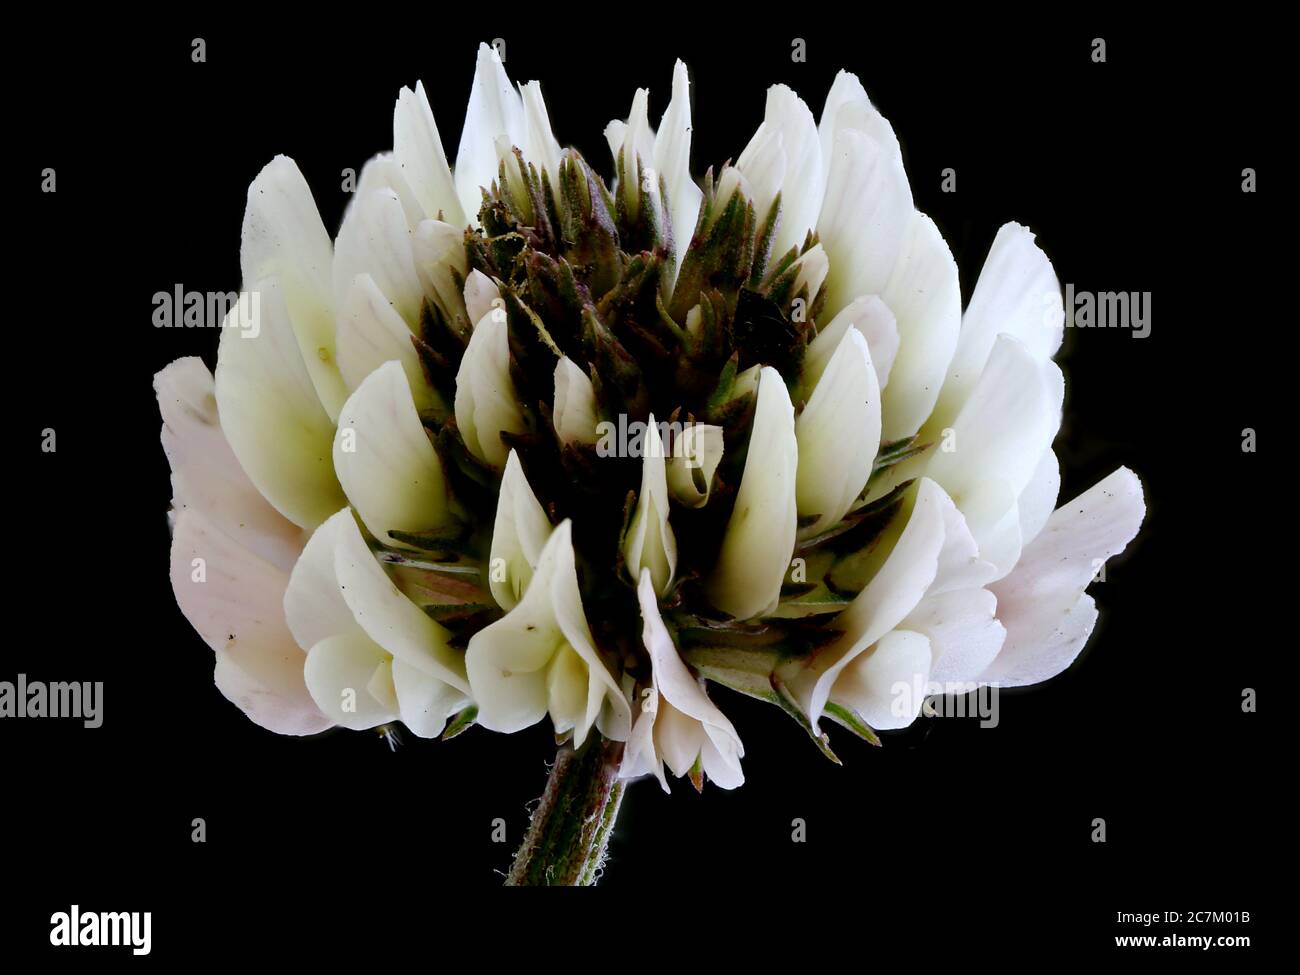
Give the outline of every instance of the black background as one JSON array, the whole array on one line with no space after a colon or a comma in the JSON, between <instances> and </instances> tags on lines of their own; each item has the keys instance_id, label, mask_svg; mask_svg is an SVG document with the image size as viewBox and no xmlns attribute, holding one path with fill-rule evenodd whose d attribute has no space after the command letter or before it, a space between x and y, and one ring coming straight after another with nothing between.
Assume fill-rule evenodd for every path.
<instances>
[{"instance_id":1,"label":"black background","mask_svg":"<svg viewBox=\"0 0 1300 975\"><path fill-rule=\"evenodd\" d=\"M604 123L626 115L635 87L650 86L652 122L666 106L674 57L692 70L694 172L737 156L761 118L767 85L791 83L817 113L837 69L854 70L899 135L918 207L934 218L957 256L967 299L997 227L1012 218L1033 228L1064 285L1153 293L1153 333L1137 341L1125 329L1066 330L1067 418L1057 441L1065 500L1125 463L1143 478L1149 509L1142 535L1093 588L1103 619L1074 668L1045 686L1004 694L996 730L958 719L923 720L874 749L841 731L833 740L845 767L828 764L788 718L756 702L716 689L744 740L746 784L739 791L630 788L601 888L590 902L562 906L563 924L627 949L660 938L666 951L721 944L778 945L823 966L833 931L852 938L858 959L892 944L919 961L944 945L994 959L1044 939L1070 953L1113 945L1115 911L1251 910L1256 945L1265 939L1285 765L1270 733L1279 661L1294 653L1294 637L1278 637L1294 598L1281 592L1289 519L1263 463L1282 435L1276 409L1291 302L1273 234L1284 179L1274 133L1281 66L1263 38L1205 25L1155 32L1083 17L1023 34L942 20L878 29L826 23L747 31L723 11L680 30L662 13L618 25L599 12L554 9L546 27L508 19L460 32L438 13L335 20L308 34L200 20L148 29L125 14L91 45L29 28L9 38L26 67L13 82L6 165L17 222L11 233L6 372L14 446L6 466L9 631L0 679L104 680L105 723L95 731L70 721L4 721L1 730L6 949L46 951L53 910L152 910L155 959L238 953L267 936L298 951L418 942L428 959L469 943L495 958L539 907L473 895L499 883L554 748L545 725L509 738L475 729L450 744L406 738L394 753L373 733L333 732L308 741L275 736L251 724L213 688L211 653L177 610L167 580L169 483L150 377L177 356L197 354L215 364L216 331L153 328L154 291L235 289L246 185L275 153L292 155L311 184L327 228L336 229L346 201L339 174L389 146L397 88L423 78L449 154L454 157L478 41L504 37L511 80L541 79L556 136L608 170ZM1261 454L1241 452L1243 427L1259 430ZM1242 713L1242 688L1258 689L1261 714ZM1260 192L1241 192L1242 168L1259 170ZM792 37L808 40L808 63L791 63ZM207 843L190 842L192 817L207 819ZM57 194L39 192L44 167L57 169ZM510 843L491 843L493 818L506 819ZM44 427L57 429L57 453L37 448ZM1108 842L1091 843L1093 817L1106 818ZM207 40L207 63L191 63L193 37ZM940 192L943 168L956 169L957 193ZM793 818L807 820L807 843L791 843ZM1090 60L1096 36L1107 39L1107 63ZM539 956L561 950L551 938L530 943Z\"/></svg>"}]
</instances>

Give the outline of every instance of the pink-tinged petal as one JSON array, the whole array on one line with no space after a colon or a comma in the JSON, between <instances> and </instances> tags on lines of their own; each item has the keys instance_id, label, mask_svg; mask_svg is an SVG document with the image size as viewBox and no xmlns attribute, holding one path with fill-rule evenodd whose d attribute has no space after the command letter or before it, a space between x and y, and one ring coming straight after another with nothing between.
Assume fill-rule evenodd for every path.
<instances>
[{"instance_id":1,"label":"pink-tinged petal","mask_svg":"<svg viewBox=\"0 0 1300 975\"><path fill-rule=\"evenodd\" d=\"M1020 686L1042 682L1062 672L1078 657L1098 617L1093 601L1083 592L1107 559L1123 550L1136 535L1146 511L1141 485L1133 471L1122 467L1084 493L1056 510L1036 538L1026 546L1013 572L989 587L998 598L998 616L1008 632L1001 652L980 678L983 682L1005 686Z\"/></svg>"},{"instance_id":2,"label":"pink-tinged petal","mask_svg":"<svg viewBox=\"0 0 1300 975\"><path fill-rule=\"evenodd\" d=\"M282 604L289 574L259 557L214 526L197 508L183 509L176 519L171 555L171 581L178 605L190 623L216 653L215 679L218 689L257 724L279 734L313 735L331 726L331 721L318 709L307 690L304 679L305 656L287 627Z\"/></svg>"},{"instance_id":3,"label":"pink-tinged petal","mask_svg":"<svg viewBox=\"0 0 1300 975\"><path fill-rule=\"evenodd\" d=\"M285 571L291 569L306 540L303 531L279 513L258 492L240 466L221 429L218 417L212 374L197 356L178 359L156 374L154 384L163 421L162 444L172 470L173 504L177 510L193 506L225 534L260 558Z\"/></svg>"},{"instance_id":4,"label":"pink-tinged petal","mask_svg":"<svg viewBox=\"0 0 1300 975\"><path fill-rule=\"evenodd\" d=\"M651 659L653 691L648 709L643 701L629 744L632 754L622 773L626 778L652 771L668 792L661 765L666 762L677 777L686 773L699 758L708 777L722 788L732 789L744 783L740 760L745 751L732 723L711 701L698 678L694 676L683 662L659 612L653 580L649 569L642 569L637 590L643 622L642 642Z\"/></svg>"}]
</instances>

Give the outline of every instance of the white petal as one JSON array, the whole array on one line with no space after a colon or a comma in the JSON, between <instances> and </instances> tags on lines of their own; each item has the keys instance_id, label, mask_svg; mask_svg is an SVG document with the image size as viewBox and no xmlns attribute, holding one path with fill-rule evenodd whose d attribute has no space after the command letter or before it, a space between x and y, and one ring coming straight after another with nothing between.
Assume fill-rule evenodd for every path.
<instances>
[{"instance_id":1,"label":"white petal","mask_svg":"<svg viewBox=\"0 0 1300 975\"><path fill-rule=\"evenodd\" d=\"M425 216L442 219L458 227L463 227L466 222L455 188L439 132L422 83L417 82L414 92L404 86L399 94L394 113L394 158L407 184L418 199Z\"/></svg>"},{"instance_id":2,"label":"white petal","mask_svg":"<svg viewBox=\"0 0 1300 975\"><path fill-rule=\"evenodd\" d=\"M777 257L804 243L807 233L815 227L821 206L825 183L821 145L815 120L807 105L788 86L777 84L768 89L764 123L769 129L780 134L784 158L784 167L780 184L782 215L773 244L772 255Z\"/></svg>"},{"instance_id":3,"label":"white petal","mask_svg":"<svg viewBox=\"0 0 1300 975\"><path fill-rule=\"evenodd\" d=\"M912 512L899 538L878 572L831 625L844 634L815 655L806 668L790 680L791 687L816 729L824 707L841 672L857 657L896 627L916 608L935 579L945 538L945 511L952 503L934 481L922 477L917 488Z\"/></svg>"},{"instance_id":4,"label":"white petal","mask_svg":"<svg viewBox=\"0 0 1300 975\"><path fill-rule=\"evenodd\" d=\"M714 476L722 458L724 450L724 433L721 426L694 423L686 426L675 440L667 468L668 487L673 500L687 507L702 507L709 499Z\"/></svg>"},{"instance_id":5,"label":"white petal","mask_svg":"<svg viewBox=\"0 0 1300 975\"><path fill-rule=\"evenodd\" d=\"M809 345L804 361L802 378L803 388L810 391L816 384L849 328L855 328L865 338L881 391L885 390L899 346L899 335L894 314L879 297L869 295L856 298L830 320Z\"/></svg>"},{"instance_id":6,"label":"white petal","mask_svg":"<svg viewBox=\"0 0 1300 975\"><path fill-rule=\"evenodd\" d=\"M962 320L960 337L936 411L936 423L946 425L959 411L981 375L999 334L1008 334L1021 341L1035 358L1045 360L1052 356L1062 342L1064 315L1060 286L1050 261L1035 242L1033 233L1019 224L1008 223L998 231Z\"/></svg>"},{"instance_id":7,"label":"white petal","mask_svg":"<svg viewBox=\"0 0 1300 975\"><path fill-rule=\"evenodd\" d=\"M484 43L479 45L476 69L456 160L454 180L465 218L474 226L478 226L477 216L482 205L482 188L489 188L498 175L500 158L497 139L503 137L508 147L520 144L523 126L523 106L519 95L512 86L496 51Z\"/></svg>"},{"instance_id":8,"label":"white petal","mask_svg":"<svg viewBox=\"0 0 1300 975\"><path fill-rule=\"evenodd\" d=\"M469 689L461 654L448 645L449 633L398 590L370 551L354 521L342 526L335 550L335 571L340 588L358 626L376 643L392 655L467 693Z\"/></svg>"},{"instance_id":9,"label":"white petal","mask_svg":"<svg viewBox=\"0 0 1300 975\"><path fill-rule=\"evenodd\" d=\"M543 548L552 531L552 526L526 479L516 453L512 450L509 454L500 488L491 544L489 582L493 598L506 611L515 607L526 590Z\"/></svg>"},{"instance_id":10,"label":"white petal","mask_svg":"<svg viewBox=\"0 0 1300 975\"><path fill-rule=\"evenodd\" d=\"M624 545L624 554L629 574L633 580L639 579L643 569L650 571L656 593L665 593L674 576L676 564L676 540L668 520L669 510L667 487L665 449L654 416L650 414L642 447L643 474L636 507L629 525Z\"/></svg>"},{"instance_id":11,"label":"white petal","mask_svg":"<svg viewBox=\"0 0 1300 975\"><path fill-rule=\"evenodd\" d=\"M703 195L690 174L690 154L692 129L688 71L684 63L678 59L674 68L671 100L660 122L654 145L654 165L665 185L668 195L675 261L665 283L667 293L671 292L686 251L689 247L698 218Z\"/></svg>"},{"instance_id":12,"label":"white petal","mask_svg":"<svg viewBox=\"0 0 1300 975\"><path fill-rule=\"evenodd\" d=\"M418 416L401 363L393 361L380 366L350 395L341 412L333 449L334 464L342 488L368 530L384 544L404 547L389 531L419 532L439 528L449 521L447 490L441 463Z\"/></svg>"},{"instance_id":13,"label":"white petal","mask_svg":"<svg viewBox=\"0 0 1300 975\"><path fill-rule=\"evenodd\" d=\"M657 753L654 736L658 705L658 701L652 688L647 688L647 697L634 704L634 722L628 739L618 777L625 779L634 779L651 773L655 776L665 792L670 792L663 769L663 762Z\"/></svg>"},{"instance_id":14,"label":"white petal","mask_svg":"<svg viewBox=\"0 0 1300 975\"><path fill-rule=\"evenodd\" d=\"M472 334L458 371L454 407L457 426L470 452L494 467L502 468L509 450L499 435L503 432L518 433L524 431L524 420L509 372L510 355L507 323L493 311L480 320Z\"/></svg>"},{"instance_id":15,"label":"white petal","mask_svg":"<svg viewBox=\"0 0 1300 975\"><path fill-rule=\"evenodd\" d=\"M807 536L815 535L838 523L865 487L879 447L881 423L881 399L876 374L864 336L854 328L848 328L796 423L799 460L796 485L798 511L801 516L818 516L816 521L802 530Z\"/></svg>"},{"instance_id":16,"label":"white petal","mask_svg":"<svg viewBox=\"0 0 1300 975\"><path fill-rule=\"evenodd\" d=\"M964 588L927 596L901 625L902 629L924 634L929 640L932 659L930 679L938 684L947 684L955 689L958 684L974 684L997 655L1005 639L1005 629L995 617L997 599L989 590L982 588Z\"/></svg>"},{"instance_id":17,"label":"white petal","mask_svg":"<svg viewBox=\"0 0 1300 975\"><path fill-rule=\"evenodd\" d=\"M1083 591L1107 559L1123 550L1136 534L1145 514L1141 484L1131 470L1123 467L1053 513L1043 530L1026 547L1014 572L990 586L998 600L998 615L1008 633L1001 652L980 679L1004 686L1018 686L1042 682L1062 672L1075 660L1091 632L1097 613L1092 601Z\"/></svg>"},{"instance_id":18,"label":"white petal","mask_svg":"<svg viewBox=\"0 0 1300 975\"><path fill-rule=\"evenodd\" d=\"M934 450L926 473L943 486L966 516L984 558L999 562L1003 574L1010 570L1017 552L1011 552L1011 561L995 560L985 545L1006 516L1006 511L1030 482L1044 452L1048 449L1059 426L1063 379L1059 369L1050 360L1040 361L1018 340L1006 335L999 337L984 372L953 425L950 440L953 450ZM989 504L991 482L1000 482L996 495L1006 503L1003 507ZM1015 534L1019 537L1019 514L1013 511Z\"/></svg>"},{"instance_id":19,"label":"white petal","mask_svg":"<svg viewBox=\"0 0 1300 975\"><path fill-rule=\"evenodd\" d=\"M359 199L367 197L374 190L389 190L396 194L401 202L408 226L412 230L427 217L423 205L408 184L392 152L382 152L374 155L364 164L344 213L343 222L349 221Z\"/></svg>"},{"instance_id":20,"label":"white petal","mask_svg":"<svg viewBox=\"0 0 1300 975\"><path fill-rule=\"evenodd\" d=\"M413 254L412 232L398 194L389 187L358 192L346 214L337 238L333 272L334 292L337 304L341 306L357 275L363 273L369 274L381 292L410 327L418 326L420 307L424 294Z\"/></svg>"},{"instance_id":21,"label":"white petal","mask_svg":"<svg viewBox=\"0 0 1300 975\"><path fill-rule=\"evenodd\" d=\"M595 444L597 440L598 413L593 385L586 372L565 355L557 362L554 377L553 425L561 443Z\"/></svg>"},{"instance_id":22,"label":"white petal","mask_svg":"<svg viewBox=\"0 0 1300 975\"><path fill-rule=\"evenodd\" d=\"M819 122L818 130L822 153L823 172L829 173L836 133L845 129L861 131L878 141L894 154L901 155L897 138L891 126L871 103L857 76L841 69L837 75L828 94Z\"/></svg>"},{"instance_id":23,"label":"white petal","mask_svg":"<svg viewBox=\"0 0 1300 975\"><path fill-rule=\"evenodd\" d=\"M236 457L255 487L281 514L303 528L312 529L345 503L333 471L330 454L334 425L319 400L303 360L278 281L270 278L254 283L255 311L250 328L222 327L215 380L215 393L221 426Z\"/></svg>"},{"instance_id":24,"label":"white petal","mask_svg":"<svg viewBox=\"0 0 1300 975\"><path fill-rule=\"evenodd\" d=\"M898 260L883 291L884 298L897 320L899 347L888 385L883 388L883 439L887 442L906 438L916 433L935 406L956 347L961 326L961 298L957 267L951 252L935 224L927 215L913 212Z\"/></svg>"},{"instance_id":25,"label":"white petal","mask_svg":"<svg viewBox=\"0 0 1300 975\"><path fill-rule=\"evenodd\" d=\"M797 295L806 290L809 302L813 301L821 290L830 270L829 258L819 242L800 256L792 266L797 269L795 281L791 293Z\"/></svg>"},{"instance_id":26,"label":"white petal","mask_svg":"<svg viewBox=\"0 0 1300 975\"><path fill-rule=\"evenodd\" d=\"M389 667L389 656L362 632L353 629L319 641L308 653L305 668L305 680L315 702L337 725L353 730L364 730L395 720L398 716L386 702L377 698L369 689L378 669Z\"/></svg>"},{"instance_id":27,"label":"white petal","mask_svg":"<svg viewBox=\"0 0 1300 975\"><path fill-rule=\"evenodd\" d=\"M547 687L549 710L556 735L561 735L572 731L583 723L586 707L588 676L587 668L581 657L566 645L558 649L547 668Z\"/></svg>"},{"instance_id":28,"label":"white petal","mask_svg":"<svg viewBox=\"0 0 1300 975\"><path fill-rule=\"evenodd\" d=\"M422 221L416 228L412 238L412 249L417 269L417 276L425 297L433 301L451 317L457 318L465 314L462 293L457 282L463 280L467 272L467 260L463 230L444 222L430 219Z\"/></svg>"},{"instance_id":29,"label":"white petal","mask_svg":"<svg viewBox=\"0 0 1300 975\"><path fill-rule=\"evenodd\" d=\"M238 544L284 571L290 570L302 549L304 536L300 528L283 517L259 493L242 470L219 425L212 374L197 356L177 359L155 375L154 384L162 417L162 443L172 470L173 503L176 508L195 507L213 524Z\"/></svg>"},{"instance_id":30,"label":"white petal","mask_svg":"<svg viewBox=\"0 0 1300 975\"><path fill-rule=\"evenodd\" d=\"M1055 453L1049 448L1042 455L1029 482L1022 491L1018 499L1018 513L1023 544L1028 544L1043 528L1055 507L1060 487L1060 467Z\"/></svg>"},{"instance_id":31,"label":"white petal","mask_svg":"<svg viewBox=\"0 0 1300 975\"><path fill-rule=\"evenodd\" d=\"M542 551L532 579L522 599L506 616L481 630L472 637L465 657L474 699L479 707L478 722L490 730L514 732L534 724L548 712L555 687L548 685L548 671L555 654L566 646L576 653L587 667L586 709L573 729L575 745L581 746L594 723L606 737L626 741L632 724L629 702L597 652L584 613L579 592L569 522L565 521L553 531ZM566 693L557 698L562 706L570 699Z\"/></svg>"},{"instance_id":32,"label":"white petal","mask_svg":"<svg viewBox=\"0 0 1300 975\"><path fill-rule=\"evenodd\" d=\"M625 121L620 119L613 119L607 125L603 133L611 151L611 155L616 160L623 144L627 131L627 125Z\"/></svg>"},{"instance_id":33,"label":"white petal","mask_svg":"<svg viewBox=\"0 0 1300 975\"><path fill-rule=\"evenodd\" d=\"M638 89L635 94L626 126L622 130L623 140L616 153L615 164L620 154L623 160L623 173L614 192L623 200L628 212L635 217L644 205L662 209L662 201L658 194L659 182L657 173L647 173L651 178L643 177L643 172L653 169L654 133L648 122L648 89Z\"/></svg>"},{"instance_id":34,"label":"white petal","mask_svg":"<svg viewBox=\"0 0 1300 975\"><path fill-rule=\"evenodd\" d=\"M836 136L823 206L816 229L830 260L825 313L833 315L860 294L881 294L896 264L914 210L910 190L900 156L883 143L862 132L845 129Z\"/></svg>"},{"instance_id":35,"label":"white petal","mask_svg":"<svg viewBox=\"0 0 1300 975\"><path fill-rule=\"evenodd\" d=\"M470 323L475 324L496 307L494 303L501 298L497 284L480 270L476 269L471 271L466 279L464 291L464 302Z\"/></svg>"},{"instance_id":36,"label":"white petal","mask_svg":"<svg viewBox=\"0 0 1300 975\"><path fill-rule=\"evenodd\" d=\"M735 166L725 165L721 171L715 184L714 201L709 217L704 229L711 229L730 203L731 199L738 194L744 199L752 202L755 194L746 177Z\"/></svg>"},{"instance_id":37,"label":"white petal","mask_svg":"<svg viewBox=\"0 0 1300 975\"><path fill-rule=\"evenodd\" d=\"M318 733L332 724L314 704L303 681L304 655L286 625L281 604L289 576L281 569L261 559L215 527L198 509L190 508L179 513L175 523L170 559L172 587L180 610L216 654L215 682L220 692L257 724L279 734L304 735Z\"/></svg>"},{"instance_id":38,"label":"white petal","mask_svg":"<svg viewBox=\"0 0 1300 975\"><path fill-rule=\"evenodd\" d=\"M358 274L355 279L342 306L338 328L338 356L340 369L349 389L354 390L376 369L388 361L399 361L417 408L426 409L436 401L436 396L427 380L409 328L368 274Z\"/></svg>"},{"instance_id":39,"label":"white petal","mask_svg":"<svg viewBox=\"0 0 1300 975\"><path fill-rule=\"evenodd\" d=\"M654 739L655 749L673 775L679 777L687 775L701 754L708 740L703 726L661 698L657 704L654 727Z\"/></svg>"},{"instance_id":40,"label":"white petal","mask_svg":"<svg viewBox=\"0 0 1300 975\"><path fill-rule=\"evenodd\" d=\"M251 183L243 222L240 259L243 286L247 291L256 282L272 276L279 280L287 313L315 392L332 419L346 394L334 357L334 328L331 280L332 247L306 182L293 160L279 155Z\"/></svg>"},{"instance_id":41,"label":"white petal","mask_svg":"<svg viewBox=\"0 0 1300 975\"><path fill-rule=\"evenodd\" d=\"M716 566L706 582L706 593L714 606L737 619L748 619L773 611L779 600L780 589L793 552L797 527L796 490L798 451L792 406L782 378L774 368L763 367L759 383L756 409L745 465L733 512L729 519Z\"/></svg>"},{"instance_id":42,"label":"white petal","mask_svg":"<svg viewBox=\"0 0 1300 975\"><path fill-rule=\"evenodd\" d=\"M758 226L763 226L768 218L771 207L780 193L787 168L787 158L782 130L766 121L761 123L736 161L736 169L744 175L753 194ZM774 258L782 257L790 248L778 251L774 246L770 255Z\"/></svg>"},{"instance_id":43,"label":"white petal","mask_svg":"<svg viewBox=\"0 0 1300 975\"><path fill-rule=\"evenodd\" d=\"M889 730L907 727L914 721L925 698L925 690L930 674L931 651L928 639L922 634L904 630L894 630L883 636L875 646L852 661L835 684L832 700L851 707L858 712L870 727L877 730Z\"/></svg>"},{"instance_id":44,"label":"white petal","mask_svg":"<svg viewBox=\"0 0 1300 975\"><path fill-rule=\"evenodd\" d=\"M551 185L555 187L559 166L561 148L553 133L539 82L532 81L520 87L523 110L523 133L520 147L527 162L531 163L539 170L539 179L542 170L549 174Z\"/></svg>"}]
</instances>

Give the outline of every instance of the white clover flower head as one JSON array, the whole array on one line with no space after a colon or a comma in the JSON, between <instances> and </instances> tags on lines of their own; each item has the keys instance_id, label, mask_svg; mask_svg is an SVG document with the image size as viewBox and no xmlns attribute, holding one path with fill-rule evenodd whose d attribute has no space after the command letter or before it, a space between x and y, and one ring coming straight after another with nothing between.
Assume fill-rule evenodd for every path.
<instances>
[{"instance_id":1,"label":"white clover flower head","mask_svg":"<svg viewBox=\"0 0 1300 975\"><path fill-rule=\"evenodd\" d=\"M155 377L174 489L173 586L180 608L216 653L216 685L255 722L282 735L403 725L416 737L450 736L473 724L508 733L548 720L560 740L620 742L620 778L682 776L732 789L743 782L741 738L707 688L715 683L781 705L827 753L826 717L868 738L916 719L919 701L900 711L896 688L939 682L1017 686L1048 680L1074 662L1098 619L1088 583L1136 535L1145 511L1139 480L1125 467L1059 508L1060 470L1051 446L1061 423L1063 309L1055 271L1027 228L1009 223L999 231L963 314L956 263L935 223L915 209L897 137L851 73L837 76L819 119L788 86L770 89L762 124L733 164L692 176L689 74L679 61L657 130L650 91L637 90L627 120L609 123L610 176L555 139L538 82L513 87L493 49L480 47L466 122L452 167L422 85L398 94L392 151L370 159L333 241L294 162L277 156L251 184L243 227L240 265L253 319L222 330L215 376L198 359L178 359Z\"/></svg>"}]
</instances>

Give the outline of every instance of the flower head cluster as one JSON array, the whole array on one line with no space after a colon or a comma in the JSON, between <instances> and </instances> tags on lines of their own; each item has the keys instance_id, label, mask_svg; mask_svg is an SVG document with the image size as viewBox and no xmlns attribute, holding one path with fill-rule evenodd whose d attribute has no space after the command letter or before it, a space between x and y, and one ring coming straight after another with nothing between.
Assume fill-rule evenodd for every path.
<instances>
[{"instance_id":1,"label":"flower head cluster","mask_svg":"<svg viewBox=\"0 0 1300 975\"><path fill-rule=\"evenodd\" d=\"M691 177L689 75L679 61L657 131L649 122L649 92L637 91L627 119L608 124L612 180L554 138L538 83L513 87L493 50L482 47L453 170L422 86L400 92L394 115L394 149L369 161L332 242L296 164L279 156L251 184L240 263L254 328L224 327L215 376L196 358L171 363L155 379L174 491L173 587L181 609L216 653L216 685L255 722L285 735L402 723L423 738L480 726L508 733L544 721L578 745L595 733L626 743L622 773L740 785L742 741L707 689L712 681L774 703L795 717L826 751L826 717L866 736L912 722L921 703L904 688L1030 684L1054 676L1076 659L1098 616L1085 589L1101 564L1134 537L1145 511L1138 480L1125 468L1055 511L1060 469L1051 447L1061 419L1064 378L1052 359L1063 337L1063 310L1057 277L1028 229L1010 223L999 232L963 315L956 264L935 223L915 209L896 136L852 74L838 75L819 118L785 85L770 89L763 121L734 163Z\"/></svg>"}]
</instances>

